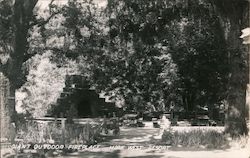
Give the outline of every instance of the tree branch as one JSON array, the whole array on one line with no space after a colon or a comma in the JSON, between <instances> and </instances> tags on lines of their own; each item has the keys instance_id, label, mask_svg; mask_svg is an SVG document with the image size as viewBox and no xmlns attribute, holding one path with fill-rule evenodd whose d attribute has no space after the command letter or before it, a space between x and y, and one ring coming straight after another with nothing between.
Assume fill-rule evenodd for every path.
<instances>
[{"instance_id":1,"label":"tree branch","mask_svg":"<svg viewBox=\"0 0 250 158\"><path fill-rule=\"evenodd\" d=\"M30 23L30 27L32 27L36 25L39 27L46 25L52 18L61 12L61 10L55 11L57 12L53 11L55 12L52 11L53 6L53 2L56 0L51 0L51 1L48 6L49 6L49 12L52 13L46 20L42 18L37 20L31 24Z\"/></svg>"},{"instance_id":2,"label":"tree branch","mask_svg":"<svg viewBox=\"0 0 250 158\"><path fill-rule=\"evenodd\" d=\"M3 72L4 68L2 67L4 66L1 62L0 67L0 72Z\"/></svg>"},{"instance_id":3,"label":"tree branch","mask_svg":"<svg viewBox=\"0 0 250 158\"><path fill-rule=\"evenodd\" d=\"M7 75L8 71L7 73L8 63L8 62L5 64L0 63L0 72L1 72L5 75Z\"/></svg>"},{"instance_id":4,"label":"tree branch","mask_svg":"<svg viewBox=\"0 0 250 158\"><path fill-rule=\"evenodd\" d=\"M61 12L59 11L52 13L46 20L42 19L40 19L35 22L30 24L30 27L32 27L36 25L39 27L46 25L50 20L58 14Z\"/></svg>"},{"instance_id":5,"label":"tree branch","mask_svg":"<svg viewBox=\"0 0 250 158\"><path fill-rule=\"evenodd\" d=\"M51 3L50 1L49 6L53 5L51 4L56 0L51 0Z\"/></svg>"},{"instance_id":6,"label":"tree branch","mask_svg":"<svg viewBox=\"0 0 250 158\"><path fill-rule=\"evenodd\" d=\"M32 54L25 54L24 57L23 61L24 63L31 58L37 54L39 53L34 53Z\"/></svg>"}]
</instances>

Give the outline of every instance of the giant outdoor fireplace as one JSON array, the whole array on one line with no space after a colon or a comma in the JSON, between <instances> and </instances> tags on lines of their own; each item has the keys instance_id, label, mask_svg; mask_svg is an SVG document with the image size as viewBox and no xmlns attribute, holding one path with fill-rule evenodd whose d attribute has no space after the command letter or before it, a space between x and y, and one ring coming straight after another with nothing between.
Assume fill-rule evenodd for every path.
<instances>
[{"instance_id":1,"label":"giant outdoor fireplace","mask_svg":"<svg viewBox=\"0 0 250 158\"><path fill-rule=\"evenodd\" d=\"M56 105L53 105L50 114L51 115L55 117L65 117L86 118L101 117L105 115L105 116L109 116L118 111L118 109L115 105L115 103L105 102L105 98L100 98L98 92L97 94L95 90L92 90L84 77L80 75L67 75L66 78L65 87L63 91L57 101Z\"/></svg>"}]
</instances>

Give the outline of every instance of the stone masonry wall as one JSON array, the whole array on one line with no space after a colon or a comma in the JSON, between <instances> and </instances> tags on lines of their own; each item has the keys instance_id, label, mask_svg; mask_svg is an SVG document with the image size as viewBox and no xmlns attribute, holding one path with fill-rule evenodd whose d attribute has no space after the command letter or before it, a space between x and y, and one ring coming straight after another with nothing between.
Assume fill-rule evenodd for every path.
<instances>
[{"instance_id":1,"label":"stone masonry wall","mask_svg":"<svg viewBox=\"0 0 250 158\"><path fill-rule=\"evenodd\" d=\"M8 138L8 133L10 118L8 114L8 110L7 108L9 93L10 93L9 88L9 82L7 78L0 72L0 122L0 137L1 139Z\"/></svg>"}]
</instances>

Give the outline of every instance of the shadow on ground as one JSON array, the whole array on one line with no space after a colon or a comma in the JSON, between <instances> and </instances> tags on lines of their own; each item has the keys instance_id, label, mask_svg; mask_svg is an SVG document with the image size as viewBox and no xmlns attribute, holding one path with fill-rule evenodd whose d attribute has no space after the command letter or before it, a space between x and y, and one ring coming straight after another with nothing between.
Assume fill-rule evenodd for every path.
<instances>
[{"instance_id":1,"label":"shadow on ground","mask_svg":"<svg viewBox=\"0 0 250 158\"><path fill-rule=\"evenodd\" d=\"M67 158L72 158L70 157L77 158L121 158L120 155L120 150L113 150L115 151L106 152L108 151L103 152L105 151L98 152L90 151L84 151L82 152L69 154L65 156L62 157Z\"/></svg>"},{"instance_id":2,"label":"shadow on ground","mask_svg":"<svg viewBox=\"0 0 250 158\"><path fill-rule=\"evenodd\" d=\"M145 155L147 156L143 156L129 157L123 157L126 158L161 158L163 156L157 155ZM176 157L168 157L171 158L178 158Z\"/></svg>"},{"instance_id":3,"label":"shadow on ground","mask_svg":"<svg viewBox=\"0 0 250 158\"><path fill-rule=\"evenodd\" d=\"M155 140L153 139L153 135L151 134L156 134L158 133L158 129L154 129L134 128L123 128L120 136L109 138L111 139L106 139L106 141L99 144L104 145L141 145L154 144Z\"/></svg>"}]
</instances>

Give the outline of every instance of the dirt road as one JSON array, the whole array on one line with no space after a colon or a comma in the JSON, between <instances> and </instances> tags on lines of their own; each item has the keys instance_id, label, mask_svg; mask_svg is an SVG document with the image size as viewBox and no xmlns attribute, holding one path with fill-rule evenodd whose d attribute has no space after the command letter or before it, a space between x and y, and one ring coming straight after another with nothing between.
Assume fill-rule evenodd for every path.
<instances>
[{"instance_id":1,"label":"dirt road","mask_svg":"<svg viewBox=\"0 0 250 158\"><path fill-rule=\"evenodd\" d=\"M66 156L52 156L55 158L250 158L250 149L244 149L238 148L223 150L197 150L177 149L169 148L170 146L161 145L159 140L157 140L155 136L159 135L159 129L153 128L151 123L142 128L126 128L122 127L121 130L120 135L109 139L95 146L91 146L87 148L80 150L77 152L71 153ZM176 130L182 130L180 126ZM9 155L8 157L12 157L15 155ZM215 130L222 130L219 128ZM49 157L47 154L45 157Z\"/></svg>"},{"instance_id":2,"label":"dirt road","mask_svg":"<svg viewBox=\"0 0 250 158\"><path fill-rule=\"evenodd\" d=\"M190 151L180 150L176 151L171 149L171 151L168 146L163 146L154 143L158 140L154 140L154 136L158 134L159 130L151 127L147 126L143 128L121 128L121 132L120 136L99 144L99 147L90 149L86 149L80 152L74 153L69 154L68 156L64 156L64 158L249 158L249 152L245 149L236 148L234 149L220 150L216 150Z\"/></svg>"}]
</instances>

